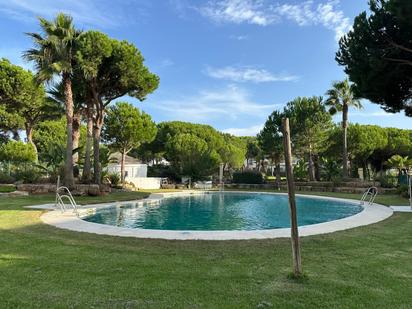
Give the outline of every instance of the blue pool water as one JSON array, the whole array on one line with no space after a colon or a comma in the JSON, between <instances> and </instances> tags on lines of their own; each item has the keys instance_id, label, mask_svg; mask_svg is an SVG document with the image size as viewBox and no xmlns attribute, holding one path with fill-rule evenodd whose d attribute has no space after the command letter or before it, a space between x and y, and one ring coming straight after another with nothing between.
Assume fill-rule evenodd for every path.
<instances>
[{"instance_id":1,"label":"blue pool water","mask_svg":"<svg viewBox=\"0 0 412 309\"><path fill-rule=\"evenodd\" d=\"M115 207L100 209L94 214L82 219L91 222L133 228L172 230L253 230L270 229L290 227L288 200L286 195L282 195L247 193L231 193L230 192L165 198L157 204L139 206L131 203L121 204ZM330 221L354 215L362 210L361 206L341 201L308 197L297 197L298 226L307 225Z\"/></svg>"}]
</instances>

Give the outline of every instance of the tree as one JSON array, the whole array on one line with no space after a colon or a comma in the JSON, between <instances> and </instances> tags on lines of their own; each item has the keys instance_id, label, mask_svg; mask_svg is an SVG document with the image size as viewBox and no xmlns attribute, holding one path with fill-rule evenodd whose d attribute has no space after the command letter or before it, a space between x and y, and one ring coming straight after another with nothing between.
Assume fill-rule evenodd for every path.
<instances>
[{"instance_id":1,"label":"tree","mask_svg":"<svg viewBox=\"0 0 412 309\"><path fill-rule=\"evenodd\" d=\"M392 157L388 159L387 164L389 167L396 168L398 171L398 177L402 177L401 176L404 172L406 175L407 170L412 166L412 160L408 158L408 156L403 157L399 155L393 155Z\"/></svg>"},{"instance_id":2,"label":"tree","mask_svg":"<svg viewBox=\"0 0 412 309\"><path fill-rule=\"evenodd\" d=\"M329 108L330 115L334 115L338 112L342 112L343 143L342 152L343 172L343 178L348 177L348 160L347 137L348 117L349 107L353 107L358 109L362 108L360 101L355 97L354 92L354 86L349 83L348 78L343 81L339 82L334 82L331 89L326 92L328 97L324 104Z\"/></svg>"},{"instance_id":3,"label":"tree","mask_svg":"<svg viewBox=\"0 0 412 309\"><path fill-rule=\"evenodd\" d=\"M259 171L260 166L260 162L259 164L257 158L258 157L261 151L256 139L252 138L250 138L247 143L246 150L246 164L248 169L249 167L249 162L251 159L255 159L256 161L256 166Z\"/></svg>"},{"instance_id":4,"label":"tree","mask_svg":"<svg viewBox=\"0 0 412 309\"><path fill-rule=\"evenodd\" d=\"M124 41L118 41L110 38L104 34L94 31L89 31L82 34L78 41L78 49L76 55L76 59L86 82L87 102L90 109L93 105L93 112L94 122L93 126L94 156L94 175L96 184L101 182L101 167L99 163L99 147L104 119L105 109L112 101L125 95L128 95L141 101L158 87L159 79L155 74L151 73L144 64L144 59L140 52L134 45Z\"/></svg>"},{"instance_id":5,"label":"tree","mask_svg":"<svg viewBox=\"0 0 412 309\"><path fill-rule=\"evenodd\" d=\"M64 86L66 119L67 125L66 129L67 131L66 157L64 184L69 187L74 186L73 165L73 159L72 155L73 151L72 128L73 116L73 104L72 81L73 66L76 41L80 32L76 30L71 17L60 12L53 21L49 21L43 18L39 18L42 33L29 33L28 35L33 39L35 47L24 52L24 58L30 61L34 62L37 73L38 80L43 82L51 81L57 75L61 77Z\"/></svg>"},{"instance_id":6,"label":"tree","mask_svg":"<svg viewBox=\"0 0 412 309\"><path fill-rule=\"evenodd\" d=\"M0 61L0 74L1 82L0 91L1 95L0 104L4 105L6 109L12 118L21 119L17 121L23 124L27 140L33 147L37 155L37 149L33 139L33 130L38 123L44 120L60 116L62 112L60 106L47 98L44 87L36 82L35 78L31 72L27 71L20 67L12 64L5 58Z\"/></svg>"},{"instance_id":7,"label":"tree","mask_svg":"<svg viewBox=\"0 0 412 309\"><path fill-rule=\"evenodd\" d=\"M276 174L276 187L280 189L281 178L280 171L280 165L283 152L283 145L282 122L283 114L278 111L274 111L267 119L263 128L258 135L257 138L259 145L265 155L269 157L275 164Z\"/></svg>"},{"instance_id":8,"label":"tree","mask_svg":"<svg viewBox=\"0 0 412 309\"><path fill-rule=\"evenodd\" d=\"M290 119L291 133L292 142L299 152L308 157L308 168L309 180L311 181L315 180L314 156L327 147L328 130L332 127L332 122L331 115L326 110L321 97L299 97L288 103L284 110L285 116Z\"/></svg>"},{"instance_id":9,"label":"tree","mask_svg":"<svg viewBox=\"0 0 412 309\"><path fill-rule=\"evenodd\" d=\"M63 149L65 152L65 147L67 139L66 123L65 116L58 120L49 120L39 123L33 133L33 140L38 150L40 164L45 163L48 165L56 167L57 158L61 159L60 163L65 161L66 154L61 154ZM86 129L84 125L82 125L80 131L80 138L79 147L74 149L72 154L81 153L84 148L85 141Z\"/></svg>"},{"instance_id":10,"label":"tree","mask_svg":"<svg viewBox=\"0 0 412 309\"><path fill-rule=\"evenodd\" d=\"M180 133L173 136L165 145L173 166L180 175L185 176L189 176L194 180L203 178L204 176L208 176L213 170L217 169L220 159L219 155L215 149L211 149L205 140L202 139L193 134L187 133Z\"/></svg>"},{"instance_id":11,"label":"tree","mask_svg":"<svg viewBox=\"0 0 412 309\"><path fill-rule=\"evenodd\" d=\"M14 140L20 140L19 131L20 129L24 127L24 121L20 116L13 112L8 111L7 106L2 104L0 104L0 135L2 139L8 140L9 135L11 134Z\"/></svg>"},{"instance_id":12,"label":"tree","mask_svg":"<svg viewBox=\"0 0 412 309\"><path fill-rule=\"evenodd\" d=\"M178 121L170 122L163 122L158 125L158 131L155 140L144 148L150 149L153 157L164 158L170 162L177 176L190 176L195 179L207 176L216 171L220 163L226 163L226 168L230 166L233 168L243 164L244 155L240 160L238 156L245 152L245 144L241 138L221 134L211 126ZM228 151L229 148L236 149L236 153L232 156ZM188 144L191 140L194 142L193 148ZM184 154L182 149L188 149L188 154Z\"/></svg>"},{"instance_id":13,"label":"tree","mask_svg":"<svg viewBox=\"0 0 412 309\"><path fill-rule=\"evenodd\" d=\"M120 152L122 156L121 159L121 180L123 184L125 180L125 170L124 168L126 155L134 148L138 147L141 143L150 142L155 138L157 130L156 126L149 115L141 111L130 104L125 102L117 102L116 104L108 109L103 134L104 140L109 143L110 147Z\"/></svg>"},{"instance_id":14,"label":"tree","mask_svg":"<svg viewBox=\"0 0 412 309\"><path fill-rule=\"evenodd\" d=\"M365 11L355 18L353 29L339 41L340 48L336 55L337 62L344 67L351 81L355 83L355 89L358 95L382 106L383 109L389 112L397 112L404 110L407 116L412 116L412 106L410 102L412 95L412 45L411 41L412 33L412 2L403 0L371 0L369 4L370 8L370 16Z\"/></svg>"},{"instance_id":15,"label":"tree","mask_svg":"<svg viewBox=\"0 0 412 309\"><path fill-rule=\"evenodd\" d=\"M370 178L370 172L368 166L372 155L377 151L386 147L388 142L387 138L387 134L384 129L378 126L353 124L348 127L348 152L351 158L351 160L360 165L363 169L365 178Z\"/></svg>"},{"instance_id":16,"label":"tree","mask_svg":"<svg viewBox=\"0 0 412 309\"><path fill-rule=\"evenodd\" d=\"M8 143L4 144L0 147L0 161L4 162L19 163L34 163L36 160L36 153L34 148L31 144L27 144L20 141L9 141Z\"/></svg>"},{"instance_id":17,"label":"tree","mask_svg":"<svg viewBox=\"0 0 412 309\"><path fill-rule=\"evenodd\" d=\"M81 130L81 126L82 116L86 114L87 116L87 108L85 100L85 84L84 80L80 74L74 69L72 76L72 85L73 107L72 135L73 150L79 148ZM48 92L51 101L58 105L64 106L65 99L64 86L63 82L58 82L55 86L48 90ZM74 152L73 159L73 164L77 166L79 159L79 152ZM88 127L93 127L91 126L87 120Z\"/></svg>"},{"instance_id":18,"label":"tree","mask_svg":"<svg viewBox=\"0 0 412 309\"><path fill-rule=\"evenodd\" d=\"M221 160L224 164L224 170L226 170L237 169L241 168L243 166L246 153L246 145L242 139L238 137L226 133L222 135L224 140L224 144L219 148L217 150L220 156Z\"/></svg>"}]
</instances>

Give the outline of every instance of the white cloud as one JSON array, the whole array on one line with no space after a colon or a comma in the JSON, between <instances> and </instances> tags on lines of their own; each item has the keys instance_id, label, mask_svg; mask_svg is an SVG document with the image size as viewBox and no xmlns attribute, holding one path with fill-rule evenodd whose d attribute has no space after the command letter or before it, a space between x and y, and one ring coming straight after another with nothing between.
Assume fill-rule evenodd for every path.
<instances>
[{"instance_id":1,"label":"white cloud","mask_svg":"<svg viewBox=\"0 0 412 309\"><path fill-rule=\"evenodd\" d=\"M373 112L354 112L350 113L350 116L367 117L392 117L396 115L395 113L390 113L386 112L383 110L379 111Z\"/></svg>"},{"instance_id":2,"label":"white cloud","mask_svg":"<svg viewBox=\"0 0 412 309\"><path fill-rule=\"evenodd\" d=\"M300 26L322 25L326 28L335 32L335 39L339 40L341 36L345 34L351 27L349 18L345 17L343 11L339 10L335 7L339 4L339 0L330 0L324 3L320 3L316 6L312 0L310 0L303 3L294 5L285 4L275 7L275 10L279 15L295 22Z\"/></svg>"},{"instance_id":3,"label":"white cloud","mask_svg":"<svg viewBox=\"0 0 412 309\"><path fill-rule=\"evenodd\" d=\"M68 1L60 0L38 0L34 1L26 0L0 0L0 12L2 12L9 17L25 22L29 21L30 22L34 21L36 17L41 16L47 18L53 18L57 13L62 12L69 14L73 17L76 23L104 27L114 27L119 21L119 12L111 6L110 8L104 5L104 3L94 1L72 0Z\"/></svg>"},{"instance_id":4,"label":"white cloud","mask_svg":"<svg viewBox=\"0 0 412 309\"><path fill-rule=\"evenodd\" d=\"M264 125L254 125L249 127L243 128L230 128L222 130L224 133L228 133L237 136L255 136L262 130L263 126Z\"/></svg>"},{"instance_id":5,"label":"white cloud","mask_svg":"<svg viewBox=\"0 0 412 309\"><path fill-rule=\"evenodd\" d=\"M266 70L257 68L249 67L237 67L228 66L221 68L216 68L208 67L204 72L209 76L218 79L223 79L232 81L237 82L252 82L256 83L271 82L277 82L294 81L298 79L298 77L293 75L281 74L275 75L271 73Z\"/></svg>"},{"instance_id":6,"label":"white cloud","mask_svg":"<svg viewBox=\"0 0 412 309\"><path fill-rule=\"evenodd\" d=\"M197 9L203 16L207 17L216 22L223 23L246 23L266 26L286 20L290 20L300 26L322 25L326 28L335 32L335 37L337 40L350 29L350 21L338 7L340 0L323 0L326 1L316 4L313 0L309 0L296 4L291 4L287 3L281 4L270 4L268 0L214 0L209 2L204 6Z\"/></svg>"},{"instance_id":7,"label":"white cloud","mask_svg":"<svg viewBox=\"0 0 412 309\"><path fill-rule=\"evenodd\" d=\"M210 18L216 22L224 22L257 24L263 26L270 24L274 21L268 12L266 11L262 1L246 0L223 0L221 1L211 1L205 6L198 8L199 12L203 15Z\"/></svg>"},{"instance_id":8,"label":"white cloud","mask_svg":"<svg viewBox=\"0 0 412 309\"><path fill-rule=\"evenodd\" d=\"M228 38L240 41L247 40L248 38L248 36L246 35L232 35Z\"/></svg>"},{"instance_id":9,"label":"white cloud","mask_svg":"<svg viewBox=\"0 0 412 309\"><path fill-rule=\"evenodd\" d=\"M262 114L265 115L277 107L277 104L262 104L252 101L248 92L243 89L233 85L227 87L219 90L204 90L200 91L194 95L177 97L173 99L158 101L152 107L165 112L172 119L176 119L188 121L207 121L213 119L237 119L242 116L249 117L256 117L261 118Z\"/></svg>"},{"instance_id":10,"label":"white cloud","mask_svg":"<svg viewBox=\"0 0 412 309\"><path fill-rule=\"evenodd\" d=\"M163 59L162 59L160 63L161 68L162 67L166 67L173 66L174 64L174 63L171 59L167 58Z\"/></svg>"}]
</instances>

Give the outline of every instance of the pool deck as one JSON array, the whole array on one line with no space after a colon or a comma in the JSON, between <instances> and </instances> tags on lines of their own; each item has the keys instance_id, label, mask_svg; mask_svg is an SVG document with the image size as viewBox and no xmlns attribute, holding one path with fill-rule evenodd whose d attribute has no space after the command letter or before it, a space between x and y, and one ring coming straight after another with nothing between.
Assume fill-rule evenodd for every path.
<instances>
[{"instance_id":1,"label":"pool deck","mask_svg":"<svg viewBox=\"0 0 412 309\"><path fill-rule=\"evenodd\" d=\"M410 206L390 206L391 209L395 212L407 212L412 213L412 207Z\"/></svg>"},{"instance_id":2,"label":"pool deck","mask_svg":"<svg viewBox=\"0 0 412 309\"><path fill-rule=\"evenodd\" d=\"M123 204L129 202L123 202L119 203L111 203L88 205L79 207L79 217L74 211L70 210L63 212L55 209L53 204L49 204L34 206L27 206L27 208L50 210L42 215L41 220L45 223L63 229L80 232L95 233L93 234L127 237L160 239L177 240L234 240L257 239L284 238L290 237L290 228L285 228L261 230L250 230L246 231L236 230L212 231L189 231L167 230L141 229L127 228L95 223L84 221L80 217L93 213L98 209L112 207L117 204ZM373 204L371 205L363 205L364 209L358 214L345 218L327 222L299 227L299 236L309 236L321 234L325 234L371 224L387 219L393 214L393 209L379 204ZM150 195L147 199L134 201L128 201L143 206L144 204L157 203L164 198L176 196L184 196L198 194L212 194L217 192L197 191L190 192L156 193ZM358 205L360 201L320 196L304 195L296 195L311 198L333 200ZM251 192L231 191L232 192L250 194L271 194L284 195L284 193Z\"/></svg>"}]
</instances>

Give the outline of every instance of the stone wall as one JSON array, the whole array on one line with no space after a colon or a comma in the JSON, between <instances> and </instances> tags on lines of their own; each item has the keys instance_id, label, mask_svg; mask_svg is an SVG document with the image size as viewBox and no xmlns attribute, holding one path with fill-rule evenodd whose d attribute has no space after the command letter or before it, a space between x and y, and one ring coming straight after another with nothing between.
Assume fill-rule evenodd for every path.
<instances>
[{"instance_id":1,"label":"stone wall","mask_svg":"<svg viewBox=\"0 0 412 309\"><path fill-rule=\"evenodd\" d=\"M361 182L356 181L352 182L344 182L340 183L326 182L295 182L295 187L296 191L303 191L310 192L308 191L319 192L329 192L350 193L361 194L368 188L372 186L376 186L380 194L392 193L396 193L396 189L393 188L389 189L385 188L381 188L379 183L367 182ZM268 183L264 184L225 184L225 188L234 189L259 190L266 190L275 189L275 183ZM287 185L284 181L280 186L281 190L287 191Z\"/></svg>"},{"instance_id":2,"label":"stone wall","mask_svg":"<svg viewBox=\"0 0 412 309\"><path fill-rule=\"evenodd\" d=\"M102 195L110 192L111 190L110 186L102 185L99 189L99 185L95 184L76 184L71 191L73 195L78 195L76 196L84 195L88 195L93 196ZM16 186L18 191L24 191L34 195L39 194L56 193L56 184L20 184Z\"/></svg>"}]
</instances>

